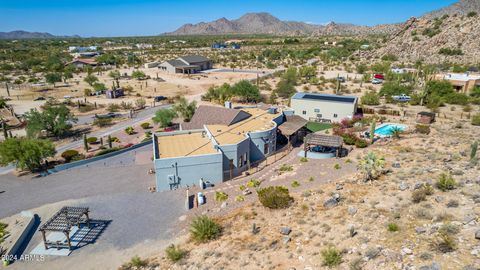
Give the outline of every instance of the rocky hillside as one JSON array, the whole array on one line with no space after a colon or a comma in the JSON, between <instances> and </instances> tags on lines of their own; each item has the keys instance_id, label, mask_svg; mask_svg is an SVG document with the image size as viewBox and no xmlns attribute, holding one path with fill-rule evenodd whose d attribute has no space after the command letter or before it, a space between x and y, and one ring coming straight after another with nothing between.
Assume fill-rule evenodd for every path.
<instances>
[{"instance_id":1,"label":"rocky hillside","mask_svg":"<svg viewBox=\"0 0 480 270\"><path fill-rule=\"evenodd\" d=\"M34 32L30 32L19 30L15 31L7 32L0 32L0 39L45 39L56 38L69 37L67 36L56 36L49 33ZM73 37L80 37L78 36L70 36Z\"/></svg>"},{"instance_id":2,"label":"rocky hillside","mask_svg":"<svg viewBox=\"0 0 480 270\"><path fill-rule=\"evenodd\" d=\"M390 54L397 56L399 61L412 62L420 60L429 63L439 63L447 61L457 63L478 63L480 60L480 48L477 43L480 37L480 16L474 16L452 15L452 16L433 19L423 18L418 19L412 18L404 24L402 30L392 36L391 40L387 42L385 46L367 56L381 57L385 55Z\"/></svg>"},{"instance_id":3,"label":"rocky hillside","mask_svg":"<svg viewBox=\"0 0 480 270\"><path fill-rule=\"evenodd\" d=\"M367 26L360 26L349 24L338 24L333 22L326 25L317 25L300 22L290 21L282 21L268 13L248 13L235 20L230 20L222 18L212 22L203 22L196 24L185 24L174 32L166 33L168 35L202 35L225 34L261 34L284 35L357 35L380 34L390 34L398 31L399 25L394 24L390 25L380 25L371 27Z\"/></svg>"},{"instance_id":4,"label":"rocky hillside","mask_svg":"<svg viewBox=\"0 0 480 270\"><path fill-rule=\"evenodd\" d=\"M467 15L468 13L472 11L476 12L480 12L480 1L478 0L461 0L451 5L441 9L433 11L424 15L424 18L430 19L443 16L443 15L447 15L451 16L455 14L463 15Z\"/></svg>"}]
</instances>

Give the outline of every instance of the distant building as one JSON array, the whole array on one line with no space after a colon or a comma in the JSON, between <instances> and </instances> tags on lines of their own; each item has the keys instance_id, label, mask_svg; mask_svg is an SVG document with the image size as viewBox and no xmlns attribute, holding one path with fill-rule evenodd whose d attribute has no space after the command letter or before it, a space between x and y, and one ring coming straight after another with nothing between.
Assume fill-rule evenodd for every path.
<instances>
[{"instance_id":1,"label":"distant building","mask_svg":"<svg viewBox=\"0 0 480 270\"><path fill-rule=\"evenodd\" d=\"M226 49L227 47L227 45L226 44L218 43L214 43L216 44L212 44L211 47L213 49Z\"/></svg>"},{"instance_id":2,"label":"distant building","mask_svg":"<svg viewBox=\"0 0 480 270\"><path fill-rule=\"evenodd\" d=\"M241 47L241 45L239 44L232 44L231 47L233 49L240 49Z\"/></svg>"},{"instance_id":3,"label":"distant building","mask_svg":"<svg viewBox=\"0 0 480 270\"><path fill-rule=\"evenodd\" d=\"M166 61L158 65L158 68L163 71L170 73L193 74L203 70L211 69L214 66L211 60L205 57L197 55L188 55L190 56L185 56L175 59Z\"/></svg>"},{"instance_id":4,"label":"distant building","mask_svg":"<svg viewBox=\"0 0 480 270\"><path fill-rule=\"evenodd\" d=\"M399 74L413 73L417 72L417 69L413 68L392 68L391 71L392 73Z\"/></svg>"},{"instance_id":5,"label":"distant building","mask_svg":"<svg viewBox=\"0 0 480 270\"><path fill-rule=\"evenodd\" d=\"M139 43L141 44L136 44L135 47L139 49L152 49L153 47L153 45L151 44Z\"/></svg>"},{"instance_id":6,"label":"distant building","mask_svg":"<svg viewBox=\"0 0 480 270\"><path fill-rule=\"evenodd\" d=\"M72 65L76 67L77 68L82 69L88 66L93 67L97 66L98 63L97 62L95 59L87 58L86 59L82 58L77 58L73 60L72 61L65 64L66 66L68 65Z\"/></svg>"},{"instance_id":7,"label":"distant building","mask_svg":"<svg viewBox=\"0 0 480 270\"><path fill-rule=\"evenodd\" d=\"M480 75L473 75L469 73L462 73L464 74L456 73L449 73L445 74L439 74L434 77L438 80L446 80L450 82L453 86L457 92L463 93L467 94L477 86L480 86Z\"/></svg>"},{"instance_id":8,"label":"distant building","mask_svg":"<svg viewBox=\"0 0 480 270\"><path fill-rule=\"evenodd\" d=\"M86 47L76 46L70 46L68 49L69 52L88 52L97 51L97 46L90 46Z\"/></svg>"},{"instance_id":9,"label":"distant building","mask_svg":"<svg viewBox=\"0 0 480 270\"><path fill-rule=\"evenodd\" d=\"M250 164L263 159L276 151L277 135L277 127L284 122L284 114L275 110L266 110L259 108L248 108L234 109L210 106L200 106L189 123L182 124L182 131L156 133L153 137L154 162L157 191L176 189L182 187L198 185L201 180L215 183L219 183L226 179L237 176L249 168Z\"/></svg>"},{"instance_id":10,"label":"distant building","mask_svg":"<svg viewBox=\"0 0 480 270\"><path fill-rule=\"evenodd\" d=\"M153 68L158 67L159 63L157 62L152 62L148 63L145 63L144 66L146 68Z\"/></svg>"},{"instance_id":11,"label":"distant building","mask_svg":"<svg viewBox=\"0 0 480 270\"><path fill-rule=\"evenodd\" d=\"M305 119L311 121L316 121L339 122L345 118L352 118L355 114L357 110L358 98L353 96L345 96L325 94L319 94L298 92L291 98L290 107L294 110L294 114L300 116Z\"/></svg>"},{"instance_id":12,"label":"distant building","mask_svg":"<svg viewBox=\"0 0 480 270\"><path fill-rule=\"evenodd\" d=\"M106 90L105 92L106 98L113 99L123 96L124 96L124 90L120 88L117 89L110 90Z\"/></svg>"},{"instance_id":13,"label":"distant building","mask_svg":"<svg viewBox=\"0 0 480 270\"><path fill-rule=\"evenodd\" d=\"M368 44L364 44L360 46L360 49L365 50L370 48L370 45Z\"/></svg>"}]
</instances>

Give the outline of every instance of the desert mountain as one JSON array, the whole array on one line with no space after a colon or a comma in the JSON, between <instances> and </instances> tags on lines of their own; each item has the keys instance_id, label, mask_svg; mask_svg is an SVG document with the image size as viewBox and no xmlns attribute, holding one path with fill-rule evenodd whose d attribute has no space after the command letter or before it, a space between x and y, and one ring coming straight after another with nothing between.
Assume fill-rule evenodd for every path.
<instances>
[{"instance_id":1,"label":"desert mountain","mask_svg":"<svg viewBox=\"0 0 480 270\"><path fill-rule=\"evenodd\" d=\"M56 36L49 33L34 32L30 32L19 30L15 31L7 32L0 32L0 39L44 39L57 38L61 38L70 37L68 36ZM80 37L78 36L69 36L72 37Z\"/></svg>"},{"instance_id":2,"label":"desert mountain","mask_svg":"<svg viewBox=\"0 0 480 270\"><path fill-rule=\"evenodd\" d=\"M392 36L390 41L383 47L374 52L369 56L380 57L389 54L397 56L400 61L413 62L420 60L429 63L453 62L456 63L470 63L474 64L480 62L480 50L478 44L480 37L480 16L453 15L446 17L439 17L432 19L425 17L418 19L413 18L403 25L403 29L397 34Z\"/></svg>"},{"instance_id":3,"label":"desert mountain","mask_svg":"<svg viewBox=\"0 0 480 270\"><path fill-rule=\"evenodd\" d=\"M325 25L318 25L301 22L291 21L283 21L275 17L268 13L248 13L237 19L231 20L222 18L212 22L203 22L196 24L185 24L173 32L165 33L168 35L201 35L224 34L261 34L284 35L351 35L374 34L389 34L397 31L399 26L395 24L369 27L370 26L359 26L348 24L339 24L332 22Z\"/></svg>"},{"instance_id":4,"label":"desert mountain","mask_svg":"<svg viewBox=\"0 0 480 270\"><path fill-rule=\"evenodd\" d=\"M433 11L424 15L424 18L432 19L433 18L440 17L444 15L448 15L451 16L455 14L461 15L465 15L472 11L480 13L480 0L461 0L451 5L441 9Z\"/></svg>"}]
</instances>

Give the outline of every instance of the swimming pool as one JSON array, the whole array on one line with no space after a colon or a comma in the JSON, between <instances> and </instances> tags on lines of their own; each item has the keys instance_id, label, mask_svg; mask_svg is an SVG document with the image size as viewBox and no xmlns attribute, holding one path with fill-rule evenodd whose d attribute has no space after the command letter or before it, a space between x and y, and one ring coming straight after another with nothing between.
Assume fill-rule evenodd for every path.
<instances>
[{"instance_id":1,"label":"swimming pool","mask_svg":"<svg viewBox=\"0 0 480 270\"><path fill-rule=\"evenodd\" d=\"M375 130L375 135L377 135L381 137L391 136L394 129L397 128L401 130L401 131L405 131L407 127L404 125L398 124L388 123L380 126L376 129Z\"/></svg>"}]
</instances>

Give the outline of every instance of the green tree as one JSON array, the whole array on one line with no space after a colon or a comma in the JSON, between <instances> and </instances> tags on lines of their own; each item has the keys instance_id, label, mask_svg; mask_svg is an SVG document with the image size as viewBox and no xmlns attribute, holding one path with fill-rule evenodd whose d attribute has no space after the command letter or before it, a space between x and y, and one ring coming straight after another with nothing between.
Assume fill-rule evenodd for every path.
<instances>
[{"instance_id":1,"label":"green tree","mask_svg":"<svg viewBox=\"0 0 480 270\"><path fill-rule=\"evenodd\" d=\"M62 75L59 73L55 72L53 73L48 73L45 75L45 79L47 83L53 84L54 88L55 87L55 83L63 81L62 80Z\"/></svg>"},{"instance_id":2,"label":"green tree","mask_svg":"<svg viewBox=\"0 0 480 270\"><path fill-rule=\"evenodd\" d=\"M84 79L84 81L88 83L91 87L92 86L97 82L99 81L97 77L96 76L92 74L88 74Z\"/></svg>"},{"instance_id":3,"label":"green tree","mask_svg":"<svg viewBox=\"0 0 480 270\"><path fill-rule=\"evenodd\" d=\"M316 76L316 68L313 66L303 66L299 68L298 73L299 76L305 79L305 81L310 81L311 79L312 78Z\"/></svg>"},{"instance_id":4,"label":"green tree","mask_svg":"<svg viewBox=\"0 0 480 270\"><path fill-rule=\"evenodd\" d=\"M257 87L248 81L246 80L242 80L232 86L231 90L233 94L234 95L240 98L244 101L249 102L258 102L262 100L258 87Z\"/></svg>"},{"instance_id":5,"label":"green tree","mask_svg":"<svg viewBox=\"0 0 480 270\"><path fill-rule=\"evenodd\" d=\"M48 140L34 139L30 139L21 137L23 138L9 138L0 143L0 164L4 166L13 162L18 169L26 169L33 171L40 168L43 160L49 157L53 157L56 153L54 144Z\"/></svg>"},{"instance_id":6,"label":"green tree","mask_svg":"<svg viewBox=\"0 0 480 270\"><path fill-rule=\"evenodd\" d=\"M174 111L170 109L161 109L157 111L156 110L155 116L151 119L156 123L160 123L160 126L163 127L167 127L171 125L172 121L177 115L178 114Z\"/></svg>"},{"instance_id":7,"label":"green tree","mask_svg":"<svg viewBox=\"0 0 480 270\"><path fill-rule=\"evenodd\" d=\"M131 76L133 77L131 78L134 78L138 80L143 79L146 77L145 73L139 70L134 70L136 71L133 71Z\"/></svg>"},{"instance_id":8,"label":"green tree","mask_svg":"<svg viewBox=\"0 0 480 270\"><path fill-rule=\"evenodd\" d=\"M370 91L366 93L360 99L362 104L367 105L379 105L380 103L380 99L378 94L373 91Z\"/></svg>"},{"instance_id":9,"label":"green tree","mask_svg":"<svg viewBox=\"0 0 480 270\"><path fill-rule=\"evenodd\" d=\"M277 84L276 88L275 93L278 97L287 98L289 98L294 94L297 92L293 84L290 83L286 80L282 80Z\"/></svg>"},{"instance_id":10,"label":"green tree","mask_svg":"<svg viewBox=\"0 0 480 270\"><path fill-rule=\"evenodd\" d=\"M119 79L121 76L120 72L117 70L113 70L109 72L108 75L110 77L115 80Z\"/></svg>"},{"instance_id":11,"label":"green tree","mask_svg":"<svg viewBox=\"0 0 480 270\"><path fill-rule=\"evenodd\" d=\"M177 102L177 103L173 105L173 110L187 122L191 121L190 120L193 116L195 112L196 108L196 101L193 101L189 103L187 99L185 97L181 97Z\"/></svg>"},{"instance_id":12,"label":"green tree","mask_svg":"<svg viewBox=\"0 0 480 270\"><path fill-rule=\"evenodd\" d=\"M71 112L66 106L62 104L62 105L45 106L44 110L41 112L36 109L32 109L24 115L27 123L26 132L28 137L36 137L40 136L42 131L46 131L47 135L60 136L64 136L70 131L72 126L71 122L76 122L77 120Z\"/></svg>"},{"instance_id":13,"label":"green tree","mask_svg":"<svg viewBox=\"0 0 480 270\"><path fill-rule=\"evenodd\" d=\"M293 85L293 86L297 85L298 76L297 72L297 68L295 67L289 67L282 76L282 79L289 84Z\"/></svg>"}]
</instances>

